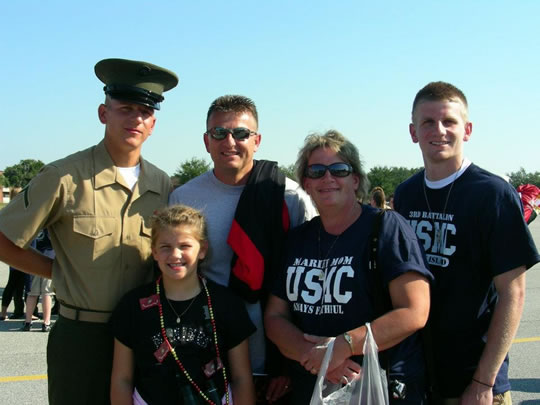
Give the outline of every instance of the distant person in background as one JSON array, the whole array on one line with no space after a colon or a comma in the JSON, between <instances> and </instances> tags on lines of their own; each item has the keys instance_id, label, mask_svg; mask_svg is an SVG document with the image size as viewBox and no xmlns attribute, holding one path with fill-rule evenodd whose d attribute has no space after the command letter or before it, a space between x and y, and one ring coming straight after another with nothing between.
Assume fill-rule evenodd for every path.
<instances>
[{"instance_id":1,"label":"distant person in background","mask_svg":"<svg viewBox=\"0 0 540 405\"><path fill-rule=\"evenodd\" d=\"M384 190L380 187L374 187L371 192L370 195L370 205L375 208L384 209L386 208L386 202Z\"/></svg>"},{"instance_id":2,"label":"distant person in background","mask_svg":"<svg viewBox=\"0 0 540 405\"><path fill-rule=\"evenodd\" d=\"M32 323L33 314L36 308L40 295L42 302L42 311L43 317L42 332L50 332L51 311L52 307L52 297L54 293L52 286L52 280L50 279L38 276L33 276L31 289L26 300L26 315L25 322L22 328L23 331L30 331ZM55 254L51 242L48 235L48 232L45 228L32 243L32 247L33 247L44 255L54 260Z\"/></svg>"},{"instance_id":3,"label":"distant person in background","mask_svg":"<svg viewBox=\"0 0 540 405\"><path fill-rule=\"evenodd\" d=\"M25 273L22 272L10 266L9 267L9 272L8 281L3 291L2 296L0 319L0 321L6 320L8 308L12 301L14 302L14 310L12 314L9 318L12 319L24 319L24 301L23 297L24 293L24 287Z\"/></svg>"},{"instance_id":4,"label":"distant person in background","mask_svg":"<svg viewBox=\"0 0 540 405\"><path fill-rule=\"evenodd\" d=\"M394 193L392 193L391 195L390 193L389 200L388 204L390 208L390 209L394 210Z\"/></svg>"},{"instance_id":5,"label":"distant person in background","mask_svg":"<svg viewBox=\"0 0 540 405\"><path fill-rule=\"evenodd\" d=\"M518 185L517 190L519 194L523 205L524 211L524 218L527 224L530 224L537 216L536 210L537 206L537 200L540 195L540 188L532 184L523 184L519 186Z\"/></svg>"},{"instance_id":6,"label":"distant person in background","mask_svg":"<svg viewBox=\"0 0 540 405\"><path fill-rule=\"evenodd\" d=\"M397 187L395 194L395 209L407 218L423 244L435 280L432 296L432 306L429 321L432 337L434 373L431 377L444 405L494 404L511 404L508 353L519 325L524 303L525 287L525 271L540 260L540 256L523 218L522 206L516 190L503 179L475 165L464 156L463 146L471 137L473 124L469 121L467 99L461 90L446 82L431 82L417 93L412 106L412 123L408 126L412 141L419 144L425 168Z\"/></svg>"},{"instance_id":7,"label":"distant person in background","mask_svg":"<svg viewBox=\"0 0 540 405\"><path fill-rule=\"evenodd\" d=\"M7 320L7 311L12 299L14 303L14 310L9 319L24 319L24 299L25 273L18 270L10 266L9 267L9 272L8 281L2 294L0 321ZM20 192L21 188L13 188L10 193L10 201Z\"/></svg>"},{"instance_id":8,"label":"distant person in background","mask_svg":"<svg viewBox=\"0 0 540 405\"><path fill-rule=\"evenodd\" d=\"M99 120L105 127L103 140L96 145L44 166L40 172L19 195L0 211L0 260L27 272L43 277L52 278L57 296L61 303L59 317L50 331L47 348L49 405L110 404L110 383L113 349L113 337L108 322L112 311L125 292L153 278L149 218L155 210L166 205L170 191L170 177L141 156L143 144L152 133L156 122L155 112L164 98L162 93L176 86L179 80L173 72L150 63L120 59L105 59L95 65L95 74L104 83L105 100L97 109ZM28 247L31 241L47 227L56 256L54 260Z\"/></svg>"}]
</instances>

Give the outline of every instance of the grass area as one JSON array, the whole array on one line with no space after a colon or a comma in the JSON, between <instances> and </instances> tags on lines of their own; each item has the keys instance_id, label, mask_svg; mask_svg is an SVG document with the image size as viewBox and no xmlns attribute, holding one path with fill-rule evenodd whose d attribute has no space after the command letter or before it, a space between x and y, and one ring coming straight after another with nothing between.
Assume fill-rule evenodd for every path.
<instances>
[{"instance_id":1,"label":"grass area","mask_svg":"<svg viewBox=\"0 0 540 405\"><path fill-rule=\"evenodd\" d=\"M0 203L0 209L1 209L6 205L8 204L4 203Z\"/></svg>"}]
</instances>

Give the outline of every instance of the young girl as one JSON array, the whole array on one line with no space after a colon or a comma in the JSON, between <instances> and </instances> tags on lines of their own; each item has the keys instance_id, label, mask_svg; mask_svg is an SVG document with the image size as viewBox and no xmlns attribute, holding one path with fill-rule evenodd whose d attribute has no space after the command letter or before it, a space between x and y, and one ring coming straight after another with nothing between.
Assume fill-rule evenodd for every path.
<instances>
[{"instance_id":1,"label":"young girl","mask_svg":"<svg viewBox=\"0 0 540 405\"><path fill-rule=\"evenodd\" d=\"M201 277L197 271L198 262L206 256L208 249L205 220L200 212L187 206L177 205L157 211L152 218L152 252L161 272L156 281L133 290L125 295L115 310L111 319L115 341L111 388L111 405L126 404L233 404L253 404L255 400L249 359L247 338L256 330L248 316L243 302L223 287Z\"/></svg>"}]
</instances>

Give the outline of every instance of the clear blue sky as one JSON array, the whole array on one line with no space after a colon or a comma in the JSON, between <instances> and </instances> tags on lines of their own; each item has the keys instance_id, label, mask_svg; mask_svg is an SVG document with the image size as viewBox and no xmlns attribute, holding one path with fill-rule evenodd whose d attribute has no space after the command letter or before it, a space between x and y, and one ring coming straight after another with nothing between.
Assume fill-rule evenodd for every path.
<instances>
[{"instance_id":1,"label":"clear blue sky","mask_svg":"<svg viewBox=\"0 0 540 405\"><path fill-rule=\"evenodd\" d=\"M181 162L194 156L209 160L202 141L208 104L219 95L234 93L253 97L259 110L262 145L255 157L277 160L283 165L293 163L307 133L337 128L358 146L367 168L379 165L415 167L423 165L419 148L411 142L408 132L411 104L416 92L429 81L444 80L459 86L468 97L473 128L472 138L465 146L465 153L473 162L501 175L523 167L528 171L539 171L540 69L540 2L536 1L341 1L113 1L3 1L0 22L2 132L0 136L0 170L27 158L50 162L101 141L104 129L97 119L97 106L103 99L102 84L92 72L96 61L112 57L145 60L174 70L181 80L178 87L167 93L158 117L155 131L143 147L143 156L172 175Z\"/></svg>"}]
</instances>

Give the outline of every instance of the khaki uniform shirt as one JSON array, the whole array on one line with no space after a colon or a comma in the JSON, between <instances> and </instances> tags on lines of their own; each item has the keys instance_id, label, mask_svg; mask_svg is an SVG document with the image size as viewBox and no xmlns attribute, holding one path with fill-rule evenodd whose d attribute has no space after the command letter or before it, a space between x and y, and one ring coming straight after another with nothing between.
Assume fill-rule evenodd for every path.
<instances>
[{"instance_id":1,"label":"khaki uniform shirt","mask_svg":"<svg viewBox=\"0 0 540 405\"><path fill-rule=\"evenodd\" d=\"M115 166L102 141L97 145L47 165L14 200L0 211L0 231L17 246L26 249L41 229L48 228L52 244L56 254L52 272L52 277L58 299L68 304L81 308L111 312L124 293L152 279L151 234L149 219L155 210L166 205L170 188L170 180L166 173L141 158L141 172L132 192Z\"/></svg>"}]
</instances>

